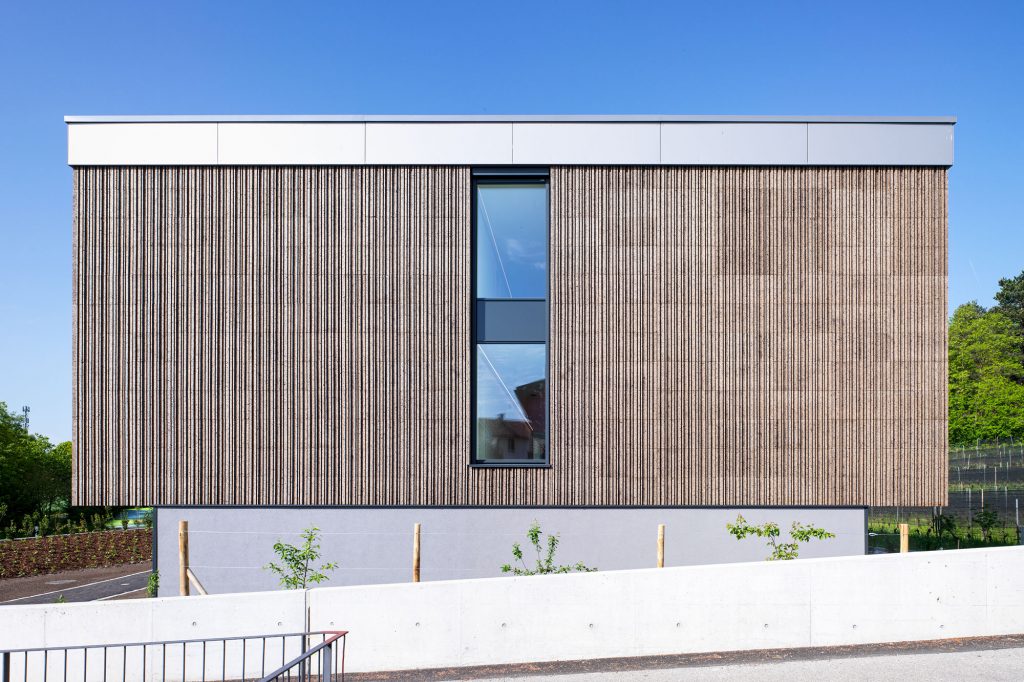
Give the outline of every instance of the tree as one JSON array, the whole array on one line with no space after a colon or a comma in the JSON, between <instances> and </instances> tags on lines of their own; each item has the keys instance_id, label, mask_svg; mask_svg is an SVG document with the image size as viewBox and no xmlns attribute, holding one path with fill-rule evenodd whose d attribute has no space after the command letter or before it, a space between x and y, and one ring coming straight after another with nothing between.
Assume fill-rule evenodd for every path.
<instances>
[{"instance_id":1,"label":"tree","mask_svg":"<svg viewBox=\"0 0 1024 682\"><path fill-rule=\"evenodd\" d=\"M309 583L318 584L329 579L324 572L337 569L339 564L332 562L323 564L318 569L310 565L320 559L321 555L318 539L319 528L314 526L304 530L301 536L304 541L300 548L280 541L272 547L284 565L269 563L263 568L278 575L281 583L286 589L305 589Z\"/></svg>"},{"instance_id":2,"label":"tree","mask_svg":"<svg viewBox=\"0 0 1024 682\"><path fill-rule=\"evenodd\" d=\"M533 547L536 555L535 566L531 569L524 560L524 553L519 543L513 543L513 555L522 567L506 564L501 567L501 572L506 573L512 573L517 576L524 576L578 572L595 572L598 568L591 568L584 565L581 561L571 565L555 565L554 559L560 539L558 534L547 536L546 551L542 551L541 538L542 532L539 523L534 521L527 532L528 539Z\"/></svg>"},{"instance_id":3,"label":"tree","mask_svg":"<svg viewBox=\"0 0 1024 682\"><path fill-rule=\"evenodd\" d=\"M993 310L1004 315L1019 327L1024 332L1024 271L1012 278L1003 278L999 280L1000 290L994 295L998 304Z\"/></svg>"},{"instance_id":4,"label":"tree","mask_svg":"<svg viewBox=\"0 0 1024 682\"><path fill-rule=\"evenodd\" d=\"M835 538L834 534L812 525L807 525L794 521L789 532L792 541L788 543L780 543L780 526L774 522L767 522L758 526L749 524L742 515L738 515L735 524L727 524L727 530L739 540L752 536L767 538L767 544L771 551L767 559L768 561L797 559L800 543L806 543L813 539L826 539Z\"/></svg>"},{"instance_id":5,"label":"tree","mask_svg":"<svg viewBox=\"0 0 1024 682\"><path fill-rule=\"evenodd\" d=\"M14 518L37 511L44 512L52 511L54 507L66 505L70 498L71 466L71 443L63 443L55 447L43 436L30 434L25 428L25 422L20 415L9 412L5 403L0 402L0 503L6 504L9 517Z\"/></svg>"},{"instance_id":6,"label":"tree","mask_svg":"<svg viewBox=\"0 0 1024 682\"><path fill-rule=\"evenodd\" d=\"M949 438L952 445L965 445L988 440L1024 437L1024 334L1011 319L1001 312L987 311L974 301L957 307L949 325Z\"/></svg>"}]
</instances>

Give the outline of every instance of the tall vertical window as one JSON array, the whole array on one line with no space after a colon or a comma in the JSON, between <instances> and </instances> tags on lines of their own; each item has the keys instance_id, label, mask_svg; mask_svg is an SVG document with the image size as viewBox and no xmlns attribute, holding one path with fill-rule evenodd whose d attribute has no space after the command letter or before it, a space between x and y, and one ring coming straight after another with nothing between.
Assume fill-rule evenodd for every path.
<instances>
[{"instance_id":1,"label":"tall vertical window","mask_svg":"<svg viewBox=\"0 0 1024 682\"><path fill-rule=\"evenodd\" d=\"M548 464L547 401L548 184L545 170L480 170L474 172L474 307L473 422L474 438L472 464L481 466L532 466Z\"/></svg>"}]
</instances>

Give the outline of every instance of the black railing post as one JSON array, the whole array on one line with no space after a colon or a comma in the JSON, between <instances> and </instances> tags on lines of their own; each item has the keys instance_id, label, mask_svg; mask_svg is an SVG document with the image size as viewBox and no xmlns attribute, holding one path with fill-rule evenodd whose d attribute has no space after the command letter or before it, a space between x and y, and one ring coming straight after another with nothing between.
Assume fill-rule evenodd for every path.
<instances>
[{"instance_id":1,"label":"black railing post","mask_svg":"<svg viewBox=\"0 0 1024 682\"><path fill-rule=\"evenodd\" d=\"M2 682L11 682L10 663L10 652L3 652L2 669L2 673L3 675Z\"/></svg>"},{"instance_id":2,"label":"black railing post","mask_svg":"<svg viewBox=\"0 0 1024 682\"><path fill-rule=\"evenodd\" d=\"M334 678L332 668L332 662L333 644L326 646L322 651L323 661L321 676L321 682L333 682Z\"/></svg>"}]
</instances>

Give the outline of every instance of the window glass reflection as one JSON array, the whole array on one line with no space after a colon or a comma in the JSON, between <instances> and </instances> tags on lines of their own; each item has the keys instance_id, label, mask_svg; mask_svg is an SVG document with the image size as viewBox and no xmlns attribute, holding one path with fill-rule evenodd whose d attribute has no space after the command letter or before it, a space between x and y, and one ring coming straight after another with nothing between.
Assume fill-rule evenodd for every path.
<instances>
[{"instance_id":1,"label":"window glass reflection","mask_svg":"<svg viewBox=\"0 0 1024 682\"><path fill-rule=\"evenodd\" d=\"M544 298L546 294L547 272L547 224L548 208L547 187L543 184L496 184L482 183L477 185L477 298Z\"/></svg>"},{"instance_id":2,"label":"window glass reflection","mask_svg":"<svg viewBox=\"0 0 1024 682\"><path fill-rule=\"evenodd\" d=\"M476 398L477 436L476 459L481 462L526 461L544 460L546 452L546 409L545 344L478 344L477 349L477 394Z\"/></svg>"}]
</instances>

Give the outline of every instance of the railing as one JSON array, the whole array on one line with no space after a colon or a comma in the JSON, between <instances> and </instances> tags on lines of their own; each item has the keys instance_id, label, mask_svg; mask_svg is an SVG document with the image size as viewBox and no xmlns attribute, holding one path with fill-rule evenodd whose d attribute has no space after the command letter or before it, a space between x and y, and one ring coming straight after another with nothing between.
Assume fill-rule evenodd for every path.
<instances>
[{"instance_id":1,"label":"railing","mask_svg":"<svg viewBox=\"0 0 1024 682\"><path fill-rule=\"evenodd\" d=\"M335 673L339 673L342 681L344 680L345 644L346 630L332 633L322 633L331 635L322 642L263 678L259 682L273 682L283 679L292 680L294 672L296 682L307 682L315 677L321 682L333 682L337 679Z\"/></svg>"},{"instance_id":2,"label":"railing","mask_svg":"<svg viewBox=\"0 0 1024 682\"><path fill-rule=\"evenodd\" d=\"M333 672L336 668L344 679L344 640L346 632L302 632L230 637L19 649L0 649L0 682L112 682L195 681L204 682L267 679L310 679L310 670L331 671L331 675L319 679L334 681Z\"/></svg>"}]
</instances>

